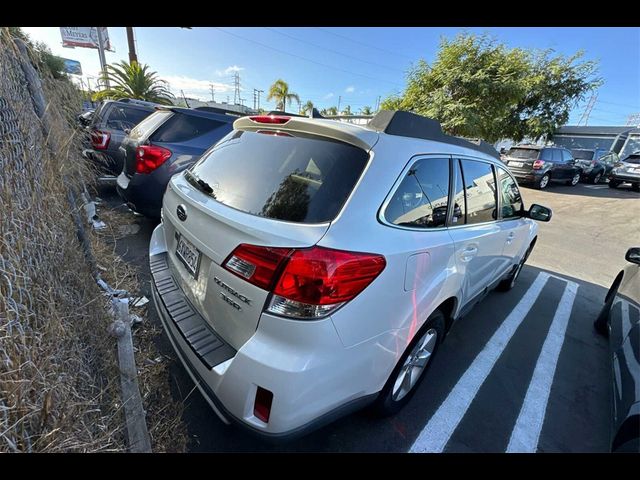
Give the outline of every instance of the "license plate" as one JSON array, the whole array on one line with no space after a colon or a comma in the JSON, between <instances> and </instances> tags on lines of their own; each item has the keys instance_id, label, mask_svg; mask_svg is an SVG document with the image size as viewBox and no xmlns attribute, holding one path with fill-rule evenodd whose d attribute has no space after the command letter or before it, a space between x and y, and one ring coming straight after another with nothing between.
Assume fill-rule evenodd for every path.
<instances>
[{"instance_id":1,"label":"license plate","mask_svg":"<svg viewBox=\"0 0 640 480\"><path fill-rule=\"evenodd\" d=\"M509 166L520 167L524 166L523 165L523 162L511 161L510 163L509 161Z\"/></svg>"},{"instance_id":2,"label":"license plate","mask_svg":"<svg viewBox=\"0 0 640 480\"><path fill-rule=\"evenodd\" d=\"M181 235L180 235L177 242L176 253L177 258L183 263L191 275L195 278L197 278L200 263L201 253L187 240Z\"/></svg>"}]
</instances>

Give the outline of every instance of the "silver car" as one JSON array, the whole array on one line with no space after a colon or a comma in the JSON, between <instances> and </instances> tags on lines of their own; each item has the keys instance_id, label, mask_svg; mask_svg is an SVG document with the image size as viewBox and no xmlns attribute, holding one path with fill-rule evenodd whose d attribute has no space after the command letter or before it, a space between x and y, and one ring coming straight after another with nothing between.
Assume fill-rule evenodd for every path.
<instances>
[{"instance_id":1,"label":"silver car","mask_svg":"<svg viewBox=\"0 0 640 480\"><path fill-rule=\"evenodd\" d=\"M516 180L485 144L477 144L443 134L438 122L411 113L382 111L365 127L323 119L267 115L236 119L233 131L208 150L194 166L170 180L163 202L163 220L153 233L149 250L155 305L177 354L207 400L225 423L234 422L268 438L295 437L370 403L380 414L393 414L411 399L452 323L494 287L509 291L537 240L537 220L549 221L552 211L536 204L526 210Z\"/></svg>"}]
</instances>

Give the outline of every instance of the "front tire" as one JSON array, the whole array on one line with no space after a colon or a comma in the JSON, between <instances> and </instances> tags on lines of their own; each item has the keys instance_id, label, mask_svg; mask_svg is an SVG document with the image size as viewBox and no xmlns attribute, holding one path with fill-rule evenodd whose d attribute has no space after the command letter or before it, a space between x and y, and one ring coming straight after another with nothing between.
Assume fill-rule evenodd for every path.
<instances>
[{"instance_id":1,"label":"front tire","mask_svg":"<svg viewBox=\"0 0 640 480\"><path fill-rule=\"evenodd\" d=\"M372 407L373 412L378 416L389 416L396 413L409 402L424 378L441 343L445 332L445 314L437 308L430 316L404 352Z\"/></svg>"},{"instance_id":2,"label":"front tire","mask_svg":"<svg viewBox=\"0 0 640 480\"><path fill-rule=\"evenodd\" d=\"M598 184L600 181L602 177L602 172L598 172L593 178L592 176L591 183L594 184Z\"/></svg>"},{"instance_id":3,"label":"front tire","mask_svg":"<svg viewBox=\"0 0 640 480\"><path fill-rule=\"evenodd\" d=\"M594 329L600 334L608 338L609 330L608 328L610 312L621 282L623 277L623 272L620 272L613 283L605 298L605 302L598 316L594 322Z\"/></svg>"},{"instance_id":4,"label":"front tire","mask_svg":"<svg viewBox=\"0 0 640 480\"><path fill-rule=\"evenodd\" d=\"M575 186L579 183L580 177L580 173L576 173L571 179L566 182L567 185L571 186Z\"/></svg>"},{"instance_id":5,"label":"front tire","mask_svg":"<svg viewBox=\"0 0 640 480\"><path fill-rule=\"evenodd\" d=\"M640 183L636 183L632 184L632 190L635 192L640 192Z\"/></svg>"},{"instance_id":6,"label":"front tire","mask_svg":"<svg viewBox=\"0 0 640 480\"><path fill-rule=\"evenodd\" d=\"M532 246L530 246L525 253L513 273L499 283L496 288L497 291L506 292L510 290L514 287L516 282L523 267L532 249Z\"/></svg>"},{"instance_id":7,"label":"front tire","mask_svg":"<svg viewBox=\"0 0 640 480\"><path fill-rule=\"evenodd\" d=\"M616 180L612 179L608 182L609 188L615 189L616 188L620 185L620 182Z\"/></svg>"}]
</instances>

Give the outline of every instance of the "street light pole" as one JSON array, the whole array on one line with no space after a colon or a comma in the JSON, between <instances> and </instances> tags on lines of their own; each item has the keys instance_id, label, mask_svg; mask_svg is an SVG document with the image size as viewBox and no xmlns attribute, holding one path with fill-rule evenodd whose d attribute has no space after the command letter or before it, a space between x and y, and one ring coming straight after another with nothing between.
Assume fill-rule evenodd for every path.
<instances>
[{"instance_id":1,"label":"street light pole","mask_svg":"<svg viewBox=\"0 0 640 480\"><path fill-rule=\"evenodd\" d=\"M106 70L106 62L104 50L104 42L101 27L95 27L97 31L98 45L99 54L101 69L105 83L107 89L110 89L110 86Z\"/></svg>"}]
</instances>

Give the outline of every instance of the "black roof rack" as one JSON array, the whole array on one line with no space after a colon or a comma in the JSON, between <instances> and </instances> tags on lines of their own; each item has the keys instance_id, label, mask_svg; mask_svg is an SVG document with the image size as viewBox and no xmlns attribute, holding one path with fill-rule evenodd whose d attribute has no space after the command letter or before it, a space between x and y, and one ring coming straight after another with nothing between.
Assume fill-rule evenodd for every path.
<instances>
[{"instance_id":1,"label":"black roof rack","mask_svg":"<svg viewBox=\"0 0 640 480\"><path fill-rule=\"evenodd\" d=\"M221 108L206 106L199 106L201 107L196 107L192 109L194 110L198 110L211 112L216 113L225 114L229 114L238 116L242 116L246 115L242 113L234 110L225 109Z\"/></svg>"},{"instance_id":2,"label":"black roof rack","mask_svg":"<svg viewBox=\"0 0 640 480\"><path fill-rule=\"evenodd\" d=\"M490 144L481 140L472 141L462 138L448 135L443 132L440 123L436 120L419 115L411 112L403 111L380 110L368 123L367 128L393 135L425 139L454 145L475 150L489 155L497 159L501 159L498 151Z\"/></svg>"},{"instance_id":3,"label":"black roof rack","mask_svg":"<svg viewBox=\"0 0 640 480\"><path fill-rule=\"evenodd\" d=\"M308 116L304 115L292 113L281 111L274 110L267 113L265 114L268 115L284 116L299 117L306 117Z\"/></svg>"}]
</instances>

